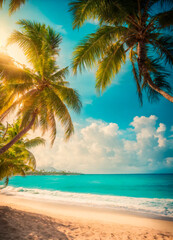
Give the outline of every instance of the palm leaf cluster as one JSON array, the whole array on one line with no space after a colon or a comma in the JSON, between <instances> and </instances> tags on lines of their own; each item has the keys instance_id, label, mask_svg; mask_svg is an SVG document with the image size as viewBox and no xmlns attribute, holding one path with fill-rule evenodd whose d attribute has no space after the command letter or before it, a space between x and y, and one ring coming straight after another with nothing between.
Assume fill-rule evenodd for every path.
<instances>
[{"instance_id":1,"label":"palm leaf cluster","mask_svg":"<svg viewBox=\"0 0 173 240\"><path fill-rule=\"evenodd\" d=\"M8 184L9 177L16 175L20 175L24 176L27 171L31 171L35 170L36 165L36 161L34 156L30 151L29 149L45 143L45 140L39 137L34 138L29 140L26 135L24 136L7 151L1 155L0 160L0 180L6 178L5 183ZM13 124L7 124L7 128L2 124L0 124L0 147L11 140L12 139L20 132L20 121L18 120Z\"/></svg>"},{"instance_id":2,"label":"palm leaf cluster","mask_svg":"<svg viewBox=\"0 0 173 240\"><path fill-rule=\"evenodd\" d=\"M48 130L50 131L51 143L53 144L56 134L56 119L60 121L65 130L65 138L68 139L74 131L74 128L68 108L74 110L75 112L79 112L81 108L81 103L77 91L69 87L67 81L65 81L68 73L68 67L61 69L57 66L56 59L59 54L60 49L59 46L62 40L60 34L55 32L53 29L42 24L24 20L18 22L21 28L21 31L14 31L9 40L8 44L12 44L17 43L24 52L28 61L32 67L30 69L15 62L7 56L0 56L0 71L1 75L0 88L0 93L2 97L0 103L0 120L2 121L9 113L14 111L17 106L18 108L17 114L21 119L21 129L26 128L29 123L34 119L32 126L33 129L40 127L43 133Z\"/></svg>"},{"instance_id":3,"label":"palm leaf cluster","mask_svg":"<svg viewBox=\"0 0 173 240\"><path fill-rule=\"evenodd\" d=\"M10 0L9 5L9 13L10 15L15 12L15 11L21 7L21 5L25 4L26 0ZM4 0L0 0L0 7L2 8L3 3L7 2Z\"/></svg>"},{"instance_id":4,"label":"palm leaf cluster","mask_svg":"<svg viewBox=\"0 0 173 240\"><path fill-rule=\"evenodd\" d=\"M167 81L168 75L168 71L162 67L166 64L173 65L173 38L171 33L173 8L173 1L171 0L112 0L77 0L70 3L70 10L73 15L73 28L79 28L88 20L98 20L99 27L95 32L90 34L83 39L76 48L73 54L73 72L81 71L85 68L90 68L96 65L98 66L96 74L96 89L103 92L112 82L115 76L120 70L122 65L129 59L130 59L140 101L142 102L142 90L145 89L147 91L149 99L157 98L159 93L172 102L173 98L171 95L171 86ZM168 27L170 31L165 31Z\"/></svg>"}]
</instances>

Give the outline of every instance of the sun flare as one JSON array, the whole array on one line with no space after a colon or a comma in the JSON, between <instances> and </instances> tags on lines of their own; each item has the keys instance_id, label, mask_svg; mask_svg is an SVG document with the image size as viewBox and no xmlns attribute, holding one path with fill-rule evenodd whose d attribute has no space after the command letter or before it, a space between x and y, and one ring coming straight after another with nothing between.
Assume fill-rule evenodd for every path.
<instances>
[{"instance_id":1,"label":"sun flare","mask_svg":"<svg viewBox=\"0 0 173 240\"><path fill-rule=\"evenodd\" d=\"M0 23L0 52L6 53L7 54L13 58L18 62L27 66L29 66L29 65L25 56L23 52L17 45L18 44L8 45L7 44L8 38L9 38L11 33L12 33L14 29L11 27L9 25L5 20L2 20Z\"/></svg>"}]
</instances>

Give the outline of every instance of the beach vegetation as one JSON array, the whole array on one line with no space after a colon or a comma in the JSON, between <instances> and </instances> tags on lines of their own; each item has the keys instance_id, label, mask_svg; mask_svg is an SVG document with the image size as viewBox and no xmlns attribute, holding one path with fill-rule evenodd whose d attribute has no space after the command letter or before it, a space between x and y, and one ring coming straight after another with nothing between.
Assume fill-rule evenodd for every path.
<instances>
[{"instance_id":1,"label":"beach vegetation","mask_svg":"<svg viewBox=\"0 0 173 240\"><path fill-rule=\"evenodd\" d=\"M40 170L36 170L27 172L26 175L35 175L37 176L42 175L40 176L45 175L82 175L82 173L73 172L69 171L65 171L61 170L62 171L54 170L49 171L42 169Z\"/></svg>"},{"instance_id":2,"label":"beach vegetation","mask_svg":"<svg viewBox=\"0 0 173 240\"><path fill-rule=\"evenodd\" d=\"M34 171L36 167L36 160L33 154L30 150L30 148L32 148L42 144L43 145L45 144L45 140L43 138L37 137L32 139L28 139L27 135L25 135L19 140L10 148L6 152L1 155L0 160L0 180L3 180L5 177L5 186L7 186L9 181L9 178L16 175L20 175L25 176L28 171ZM7 143L17 135L20 131L20 120L16 120L13 124L7 124L7 126L4 126L1 122L0 125L0 147Z\"/></svg>"}]
</instances>

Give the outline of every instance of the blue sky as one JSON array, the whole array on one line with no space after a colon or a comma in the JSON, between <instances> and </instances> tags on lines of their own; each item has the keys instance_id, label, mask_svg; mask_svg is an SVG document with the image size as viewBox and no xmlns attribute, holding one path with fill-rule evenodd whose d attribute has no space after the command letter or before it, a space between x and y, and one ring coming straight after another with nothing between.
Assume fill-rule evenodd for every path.
<instances>
[{"instance_id":1,"label":"blue sky","mask_svg":"<svg viewBox=\"0 0 173 240\"><path fill-rule=\"evenodd\" d=\"M169 128L173 123L173 114L171 110L173 105L166 100L160 97L160 101L154 104L148 103L147 99L144 99L144 105L142 108L140 105L137 98L135 82L134 83L133 77L130 71L130 64L127 63L123 68L120 74L115 78L112 86L100 97L95 94L94 71L90 73L85 72L81 75L74 77L71 83L75 88L79 89L79 93L81 94L85 104L85 101L92 102L92 104L85 105L84 106L81 117L83 118L92 117L97 119L101 119L108 122L118 122L122 128L127 127L128 123L132 120L134 116L144 116L156 115L159 117L160 121L165 123ZM31 1L29 2L32 4L53 23L62 26L63 31L62 31L64 42L65 58L64 63L70 66L71 60L71 54L73 49L86 34L93 32L97 28L97 24L86 24L79 30L72 30L72 16L70 12L68 12L68 1L58 1L50 0L48 5L46 0L40 1ZM44 17L40 19L44 21Z\"/></svg>"},{"instance_id":2,"label":"blue sky","mask_svg":"<svg viewBox=\"0 0 173 240\"><path fill-rule=\"evenodd\" d=\"M173 142L172 138L173 132L173 108L172 103L160 96L160 101L155 103L149 103L145 95L143 107L140 106L136 92L136 88L129 62L127 62L120 72L115 78L112 85L106 90L102 96L98 97L95 91L95 69L89 69L76 76L70 75L68 78L70 85L79 91L83 104L83 108L80 115L71 114L76 127L76 134L70 141L70 143L62 143L62 146L56 144L62 138L58 136L57 141L51 150L48 148L44 150L38 148L35 153L38 160L38 167L47 167L51 165L59 169L96 173L139 172L173 172L173 149L171 146ZM95 22L88 22L79 30L72 30L72 16L68 9L68 1L52 0L47 1L45 0L29 0L25 6L24 6L11 17L7 16L6 5L1 13L1 24L0 29L4 28L4 22L8 27L8 34L17 27L15 24L16 20L23 18L43 22L50 25L63 35L63 42L61 46L61 54L58 60L58 64L62 67L71 65L72 53L74 48L84 36L94 31L97 27ZM65 153L65 149L69 147L69 151L73 151L75 147L75 143L81 141L81 144L70 154L76 156L73 160ZM112 135L108 130L109 128L115 131L115 135ZM120 153L114 144L114 143L119 144ZM98 138L102 137L103 141L99 143ZM96 158L101 158L103 162L99 162ZM86 137L87 130L90 140ZM114 141L113 144L108 144L109 141ZM63 165L63 161L70 164ZM90 149L85 148L87 143ZM98 150L99 154L96 154L95 150ZM89 145L90 141L94 145ZM78 151L78 156L74 154ZM132 151L127 148L131 147ZM93 166L90 161L94 162ZM107 168L108 163L111 165ZM61 156L57 157L61 152ZM61 151L61 146L64 152Z\"/></svg>"}]
</instances>

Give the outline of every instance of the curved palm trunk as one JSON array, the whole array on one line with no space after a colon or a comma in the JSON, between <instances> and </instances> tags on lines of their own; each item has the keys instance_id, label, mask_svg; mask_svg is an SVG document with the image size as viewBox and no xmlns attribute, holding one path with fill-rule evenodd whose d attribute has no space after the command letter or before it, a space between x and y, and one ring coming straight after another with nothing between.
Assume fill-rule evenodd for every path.
<instances>
[{"instance_id":1,"label":"curved palm trunk","mask_svg":"<svg viewBox=\"0 0 173 240\"><path fill-rule=\"evenodd\" d=\"M158 87L152 80L149 73L147 68L145 64L146 54L146 52L145 43L141 41L138 44L138 53L137 51L138 57L138 65L140 77L141 77L141 74L143 74L145 80L150 87L151 88L160 94L165 98L171 102L173 102L173 96L172 96Z\"/></svg>"},{"instance_id":2,"label":"curved palm trunk","mask_svg":"<svg viewBox=\"0 0 173 240\"><path fill-rule=\"evenodd\" d=\"M173 96L172 96L161 89L155 84L153 82L149 74L150 73L146 73L147 82L150 87L154 90L160 94L164 97L171 102L173 102Z\"/></svg>"},{"instance_id":3,"label":"curved palm trunk","mask_svg":"<svg viewBox=\"0 0 173 240\"><path fill-rule=\"evenodd\" d=\"M32 119L31 120L29 124L20 132L8 143L0 149L0 154L3 154L5 152L14 144L30 130L34 123L37 115L37 113L33 113Z\"/></svg>"},{"instance_id":4,"label":"curved palm trunk","mask_svg":"<svg viewBox=\"0 0 173 240\"><path fill-rule=\"evenodd\" d=\"M7 176L5 180L4 184L1 188L0 186L0 189L3 189L7 187L9 182L9 177Z\"/></svg>"}]
</instances>

